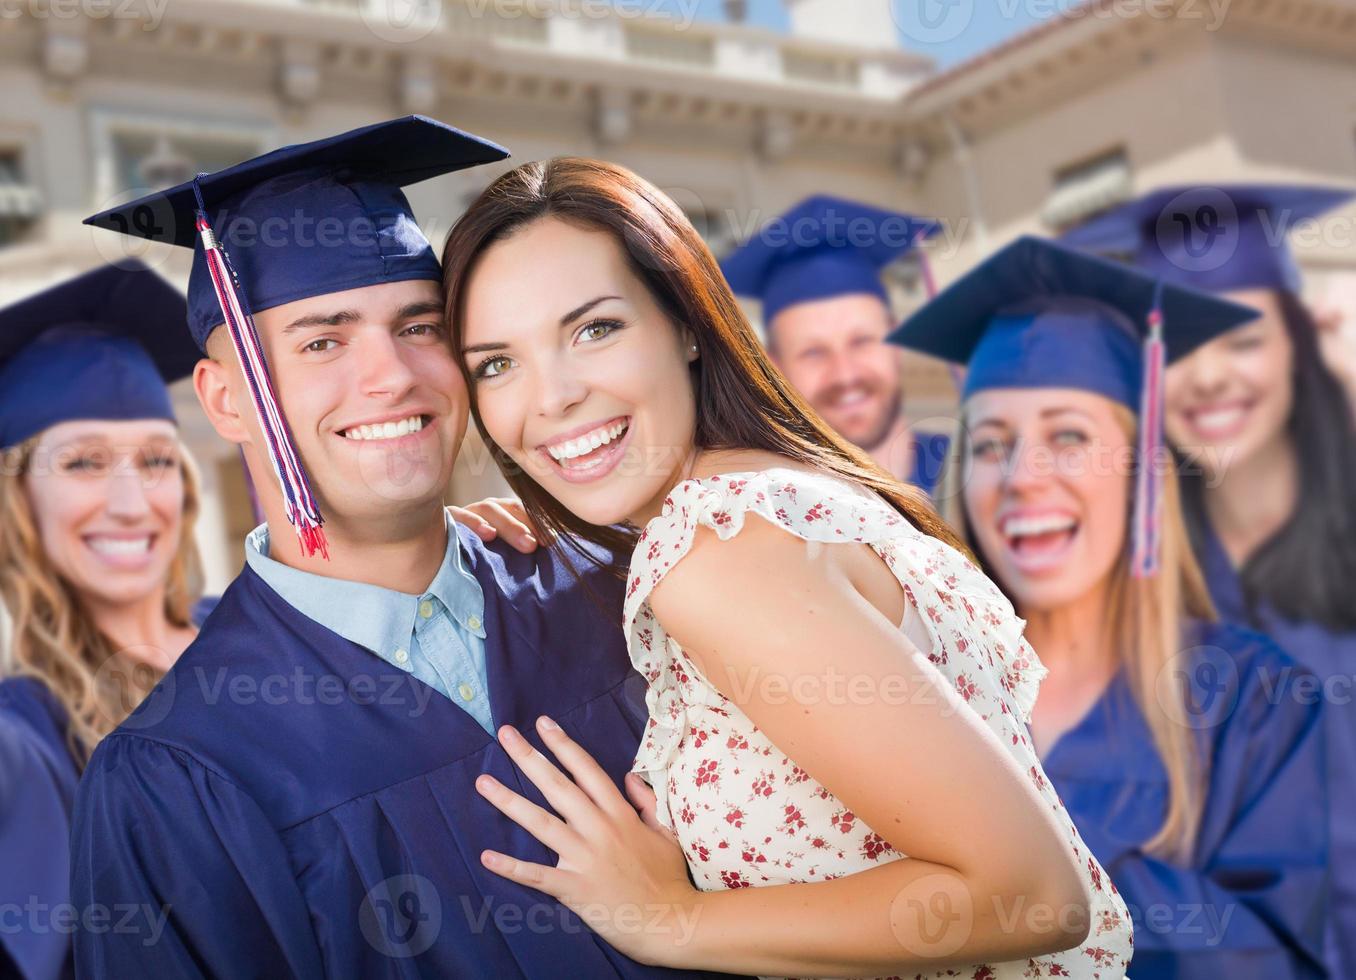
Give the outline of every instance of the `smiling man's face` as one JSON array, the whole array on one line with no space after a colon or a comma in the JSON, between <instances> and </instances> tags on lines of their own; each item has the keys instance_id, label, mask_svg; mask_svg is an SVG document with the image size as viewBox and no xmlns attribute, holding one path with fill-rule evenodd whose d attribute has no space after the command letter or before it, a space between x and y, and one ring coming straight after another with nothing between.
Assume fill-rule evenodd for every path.
<instances>
[{"instance_id":1,"label":"smiling man's face","mask_svg":"<svg viewBox=\"0 0 1356 980\"><path fill-rule=\"evenodd\" d=\"M869 451L885 441L901 410L901 353L884 340L894 325L886 304L872 294L856 294L797 304L780 311L769 325L770 355L786 377L833 429L851 442Z\"/></svg>"},{"instance_id":2,"label":"smiling man's face","mask_svg":"<svg viewBox=\"0 0 1356 980\"><path fill-rule=\"evenodd\" d=\"M442 499L467 422L468 400L464 382L449 349L438 282L419 280L381 284L299 300L254 315L279 402L326 521L390 520L394 513ZM262 462L267 466L267 448L227 335L220 327L209 339L209 355L231 367L229 384L239 413Z\"/></svg>"}]
</instances>

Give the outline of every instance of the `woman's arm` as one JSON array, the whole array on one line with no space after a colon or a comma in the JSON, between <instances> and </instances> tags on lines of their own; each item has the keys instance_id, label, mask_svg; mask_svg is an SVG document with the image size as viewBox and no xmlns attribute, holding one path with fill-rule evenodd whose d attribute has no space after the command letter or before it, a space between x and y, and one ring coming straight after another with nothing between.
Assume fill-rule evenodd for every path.
<instances>
[{"instance_id":1,"label":"woman's arm","mask_svg":"<svg viewBox=\"0 0 1356 980\"><path fill-rule=\"evenodd\" d=\"M681 936L641 937L627 951L671 965L746 973L865 975L1024 958L1076 946L1088 933L1088 895L1055 813L987 727L963 702L948 682L860 592L851 579L860 571L851 549L809 544L760 520L750 520L738 536L722 543L705 531L650 597L655 614L713 684L743 709L775 744L907 858L833 881L696 894L677 888L666 871L659 888L634 883L636 866L657 867L651 829L626 819L596 780L571 800L563 775L553 784L545 758L521 745L509 749L565 819L558 829L534 813L527 829L548 831L568 877L513 862L493 868L578 904L609 905L623 896L662 897L687 924ZM548 745L579 778L582 761L561 733L542 730ZM485 794L497 805L509 803L506 789L495 785Z\"/></svg>"}]
</instances>

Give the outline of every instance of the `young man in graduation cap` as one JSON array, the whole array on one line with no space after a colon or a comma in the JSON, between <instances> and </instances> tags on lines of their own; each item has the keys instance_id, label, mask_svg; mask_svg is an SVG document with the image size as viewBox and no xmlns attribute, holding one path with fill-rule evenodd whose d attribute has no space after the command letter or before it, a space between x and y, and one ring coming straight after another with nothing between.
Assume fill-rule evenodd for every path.
<instances>
[{"instance_id":1,"label":"young man in graduation cap","mask_svg":"<svg viewBox=\"0 0 1356 980\"><path fill-rule=\"evenodd\" d=\"M763 227L752 240L728 256L721 266L735 294L761 299L766 340L772 360L804 398L840 435L869 453L883 469L933 494L943 470L950 440L944 434L913 432L904 416L901 354L884 340L895 323L881 275L882 268L912 251L941 227L937 223L831 196L814 196Z\"/></svg>"},{"instance_id":2,"label":"young man in graduation cap","mask_svg":"<svg viewBox=\"0 0 1356 980\"><path fill-rule=\"evenodd\" d=\"M76 969L90 976L669 976L615 953L561 906L483 870L479 853L488 848L550 862L553 856L482 801L473 784L483 772L530 793L492 733L503 724L532 732L535 718L548 713L619 777L629 768L645 719L619 629L620 585L542 550L532 557L485 544L446 519L441 499L467 419L468 399L441 320L440 267L401 190L407 184L507 156L500 147L430 120L412 116L278 151L91 218L89 223L195 248L189 291L189 328L208 356L195 370L198 397L218 433L242 446L268 521L246 543L246 566L161 687L93 754L78 795L73 830L73 893L78 909L151 907L164 913L163 931L151 936L87 922L76 938ZM680 928L649 909L644 928ZM588 582L598 602L580 596L576 575Z\"/></svg>"}]
</instances>

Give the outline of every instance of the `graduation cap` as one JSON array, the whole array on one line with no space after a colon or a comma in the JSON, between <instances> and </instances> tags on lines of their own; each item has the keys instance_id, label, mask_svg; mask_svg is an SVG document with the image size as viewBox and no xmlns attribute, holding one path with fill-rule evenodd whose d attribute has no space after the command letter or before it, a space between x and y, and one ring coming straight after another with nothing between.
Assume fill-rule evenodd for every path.
<instances>
[{"instance_id":1,"label":"graduation cap","mask_svg":"<svg viewBox=\"0 0 1356 980\"><path fill-rule=\"evenodd\" d=\"M1107 260L1030 235L1008 245L941 292L890 335L889 341L968 367L961 398L992 388L1068 388L1092 391L1138 412L1140 425L1132 572L1140 578L1157 572L1161 475L1152 464L1162 449L1163 373L1165 366L1222 333L1257 317L1256 310L1193 289L1156 279L1122 263Z\"/></svg>"},{"instance_id":2,"label":"graduation cap","mask_svg":"<svg viewBox=\"0 0 1356 980\"><path fill-rule=\"evenodd\" d=\"M941 229L937 222L821 194L807 199L763 227L752 239L722 261L722 269L734 293L762 299L764 323L770 323L779 311L799 303L861 293L871 294L889 302L880 277L881 270Z\"/></svg>"},{"instance_id":3,"label":"graduation cap","mask_svg":"<svg viewBox=\"0 0 1356 980\"><path fill-rule=\"evenodd\" d=\"M124 420L157 418L175 421L167 385L190 374L200 354L181 327L187 310L184 298L176 289L138 262L98 268L0 310L0 448L10 449L57 423L79 419Z\"/></svg>"},{"instance_id":4,"label":"graduation cap","mask_svg":"<svg viewBox=\"0 0 1356 980\"><path fill-rule=\"evenodd\" d=\"M402 187L440 175L508 157L502 147L423 116L407 116L309 143L289 146L92 216L84 223L126 234L195 249L188 291L188 327L194 341L204 349L208 335L219 325L227 327L250 391L290 520L301 540L304 554L327 553L320 514L269 376L251 313L307 298L387 282L442 279L438 259L415 219Z\"/></svg>"},{"instance_id":5,"label":"graduation cap","mask_svg":"<svg viewBox=\"0 0 1356 980\"><path fill-rule=\"evenodd\" d=\"M1258 288L1299 291L1299 272L1285 237L1298 223L1311 220L1355 197L1356 191L1329 187L1289 185L1238 185L1202 186L1178 185L1157 190L1094 218L1062 235L1061 242L1101 254L1126 258L1155 276L1216 292Z\"/></svg>"}]
</instances>

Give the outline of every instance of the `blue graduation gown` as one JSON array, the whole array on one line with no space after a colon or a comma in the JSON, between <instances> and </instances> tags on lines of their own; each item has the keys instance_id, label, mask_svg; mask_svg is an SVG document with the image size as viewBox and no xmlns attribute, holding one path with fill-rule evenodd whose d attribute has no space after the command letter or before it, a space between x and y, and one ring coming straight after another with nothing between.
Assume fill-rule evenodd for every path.
<instances>
[{"instance_id":1,"label":"blue graduation gown","mask_svg":"<svg viewBox=\"0 0 1356 980\"><path fill-rule=\"evenodd\" d=\"M1128 974L1138 980L1281 980L1324 976L1322 961L1327 869L1322 705L1292 696L1300 677L1312 678L1262 635L1233 625L1195 624L1184 648L1198 710L1189 715L1210 770L1199 835L1188 867L1146 855L1139 847L1157 832L1166 813L1167 777L1146 723L1120 671L1088 714L1050 748L1042 763L1084 839L1123 896L1134 918L1134 955Z\"/></svg>"},{"instance_id":2,"label":"blue graduation gown","mask_svg":"<svg viewBox=\"0 0 1356 980\"><path fill-rule=\"evenodd\" d=\"M930 496L934 495L944 472L951 440L949 436L939 433L915 433L912 448L912 468L907 482L919 487Z\"/></svg>"},{"instance_id":3,"label":"blue graduation gown","mask_svg":"<svg viewBox=\"0 0 1356 980\"><path fill-rule=\"evenodd\" d=\"M1251 625L1272 637L1279 646L1315 675L1322 686L1327 743L1331 868L1331 918L1327 942L1327 958L1331 975L1342 980L1356 980L1356 684L1356 632L1335 633L1316 623L1288 620L1266 606L1250 610L1237 572L1218 538L1209 532L1198 555L1217 610L1223 619Z\"/></svg>"},{"instance_id":4,"label":"blue graduation gown","mask_svg":"<svg viewBox=\"0 0 1356 980\"><path fill-rule=\"evenodd\" d=\"M0 682L0 911L0 976L16 975L31 980L72 976L69 952L69 923L54 910L69 903L69 854L67 841L70 813L79 774L77 764L67 748L65 713L46 686L32 678L13 678Z\"/></svg>"},{"instance_id":5,"label":"blue graduation gown","mask_svg":"<svg viewBox=\"0 0 1356 980\"><path fill-rule=\"evenodd\" d=\"M127 723L101 743L90 762L78 796L71 844L76 902L133 905L167 914L162 931L149 924L121 935L80 930L76 938L76 967L86 976L515 977L667 977L679 974L639 965L612 949L558 903L483 870L478 856L485 847L551 865L555 856L480 798L472 783L484 771L545 806L494 740L463 709L406 673L296 612L247 567L229 588L196 641ZM487 669L493 721L516 724L535 742L534 719L548 712L618 780L629 769L645 720L643 681L630 667L620 629L621 583L593 570L583 573L593 592L579 589L568 568L551 553L523 556L458 529L470 566L484 589Z\"/></svg>"}]
</instances>

